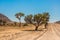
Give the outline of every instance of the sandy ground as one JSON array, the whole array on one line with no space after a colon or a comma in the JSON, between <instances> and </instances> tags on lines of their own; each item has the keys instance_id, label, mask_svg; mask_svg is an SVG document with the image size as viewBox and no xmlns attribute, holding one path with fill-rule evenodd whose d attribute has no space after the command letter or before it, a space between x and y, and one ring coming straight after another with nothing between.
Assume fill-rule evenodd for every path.
<instances>
[{"instance_id":1,"label":"sandy ground","mask_svg":"<svg viewBox=\"0 0 60 40\"><path fill-rule=\"evenodd\" d=\"M22 31L18 29L9 29L4 31L0 31L0 40L60 40L60 25L58 24L56 24L52 23L54 24L49 24L48 29L47 30L39 31Z\"/></svg>"}]
</instances>

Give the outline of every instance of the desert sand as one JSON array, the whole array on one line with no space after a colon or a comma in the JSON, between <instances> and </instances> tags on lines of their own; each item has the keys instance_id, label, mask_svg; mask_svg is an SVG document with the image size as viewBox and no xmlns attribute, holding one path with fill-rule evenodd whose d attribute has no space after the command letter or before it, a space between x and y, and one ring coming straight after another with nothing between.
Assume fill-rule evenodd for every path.
<instances>
[{"instance_id":1,"label":"desert sand","mask_svg":"<svg viewBox=\"0 0 60 40\"><path fill-rule=\"evenodd\" d=\"M48 29L47 30L39 31L22 31L18 29L9 29L4 31L0 31L0 40L60 40L60 25L55 23L52 23L48 25Z\"/></svg>"}]
</instances>

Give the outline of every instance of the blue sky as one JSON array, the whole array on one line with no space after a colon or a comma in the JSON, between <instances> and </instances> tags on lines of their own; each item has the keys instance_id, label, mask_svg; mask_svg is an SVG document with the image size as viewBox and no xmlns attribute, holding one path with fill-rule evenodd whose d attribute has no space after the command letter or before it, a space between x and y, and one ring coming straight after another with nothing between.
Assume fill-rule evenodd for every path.
<instances>
[{"instance_id":1,"label":"blue sky","mask_svg":"<svg viewBox=\"0 0 60 40\"><path fill-rule=\"evenodd\" d=\"M49 12L50 16L50 22L52 22L59 21L60 19L60 0L0 0L0 13L4 14L5 15L10 19L14 21L18 21L19 20L15 18L15 14L19 12L22 12L26 15L30 14L34 14L46 12ZM22 22L24 22L23 18L22 17Z\"/></svg>"}]
</instances>

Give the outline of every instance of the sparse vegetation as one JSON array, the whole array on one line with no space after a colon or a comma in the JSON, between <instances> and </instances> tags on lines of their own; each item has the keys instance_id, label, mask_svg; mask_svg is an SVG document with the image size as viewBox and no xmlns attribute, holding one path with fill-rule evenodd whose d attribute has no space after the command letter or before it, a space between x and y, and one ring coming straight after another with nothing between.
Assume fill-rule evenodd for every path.
<instances>
[{"instance_id":1,"label":"sparse vegetation","mask_svg":"<svg viewBox=\"0 0 60 40\"><path fill-rule=\"evenodd\" d=\"M50 13L44 12L46 13L41 13L43 14L39 13L34 15L31 14L26 16L25 17L24 19L26 23L23 24L23 26L28 26L28 24L33 24L35 26L35 30L38 30L38 27L43 24L44 24L45 28L47 28L48 23L50 15L48 14ZM18 22L12 22L8 23L8 26L18 26L18 24L20 28L21 26L21 17L24 16L24 13L20 12L15 14L16 18L19 20L19 24ZM0 20L0 26L2 22L4 26L6 23L5 21Z\"/></svg>"},{"instance_id":2,"label":"sparse vegetation","mask_svg":"<svg viewBox=\"0 0 60 40\"><path fill-rule=\"evenodd\" d=\"M17 23L18 22L14 22L15 27Z\"/></svg>"},{"instance_id":3,"label":"sparse vegetation","mask_svg":"<svg viewBox=\"0 0 60 40\"><path fill-rule=\"evenodd\" d=\"M42 17L42 21L44 21L42 23L46 25L44 25L46 29L47 27L50 15L48 15L50 14L45 12Z\"/></svg>"},{"instance_id":4,"label":"sparse vegetation","mask_svg":"<svg viewBox=\"0 0 60 40\"><path fill-rule=\"evenodd\" d=\"M19 27L21 27L21 17L24 16L24 13L20 12L14 15L16 16L16 17L19 21L20 22Z\"/></svg>"},{"instance_id":5,"label":"sparse vegetation","mask_svg":"<svg viewBox=\"0 0 60 40\"><path fill-rule=\"evenodd\" d=\"M6 24L6 22L1 20L0 21L0 25L2 26Z\"/></svg>"},{"instance_id":6,"label":"sparse vegetation","mask_svg":"<svg viewBox=\"0 0 60 40\"><path fill-rule=\"evenodd\" d=\"M28 26L28 24L26 23L24 23L23 26Z\"/></svg>"},{"instance_id":7,"label":"sparse vegetation","mask_svg":"<svg viewBox=\"0 0 60 40\"><path fill-rule=\"evenodd\" d=\"M38 27L43 24L45 24L45 29L47 25L49 20L49 13L45 13L41 14L39 13L35 15L30 14L32 15L28 15L24 17L26 18L24 19L26 22L27 23L32 24L36 26L35 30L38 30Z\"/></svg>"}]
</instances>

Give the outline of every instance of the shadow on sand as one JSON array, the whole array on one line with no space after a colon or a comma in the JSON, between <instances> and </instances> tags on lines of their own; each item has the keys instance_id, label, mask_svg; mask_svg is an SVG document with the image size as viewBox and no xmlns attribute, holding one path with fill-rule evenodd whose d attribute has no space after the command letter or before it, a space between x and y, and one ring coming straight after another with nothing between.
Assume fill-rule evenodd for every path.
<instances>
[{"instance_id":1,"label":"shadow on sand","mask_svg":"<svg viewBox=\"0 0 60 40\"><path fill-rule=\"evenodd\" d=\"M44 31L42 30L21 30L24 31Z\"/></svg>"}]
</instances>

